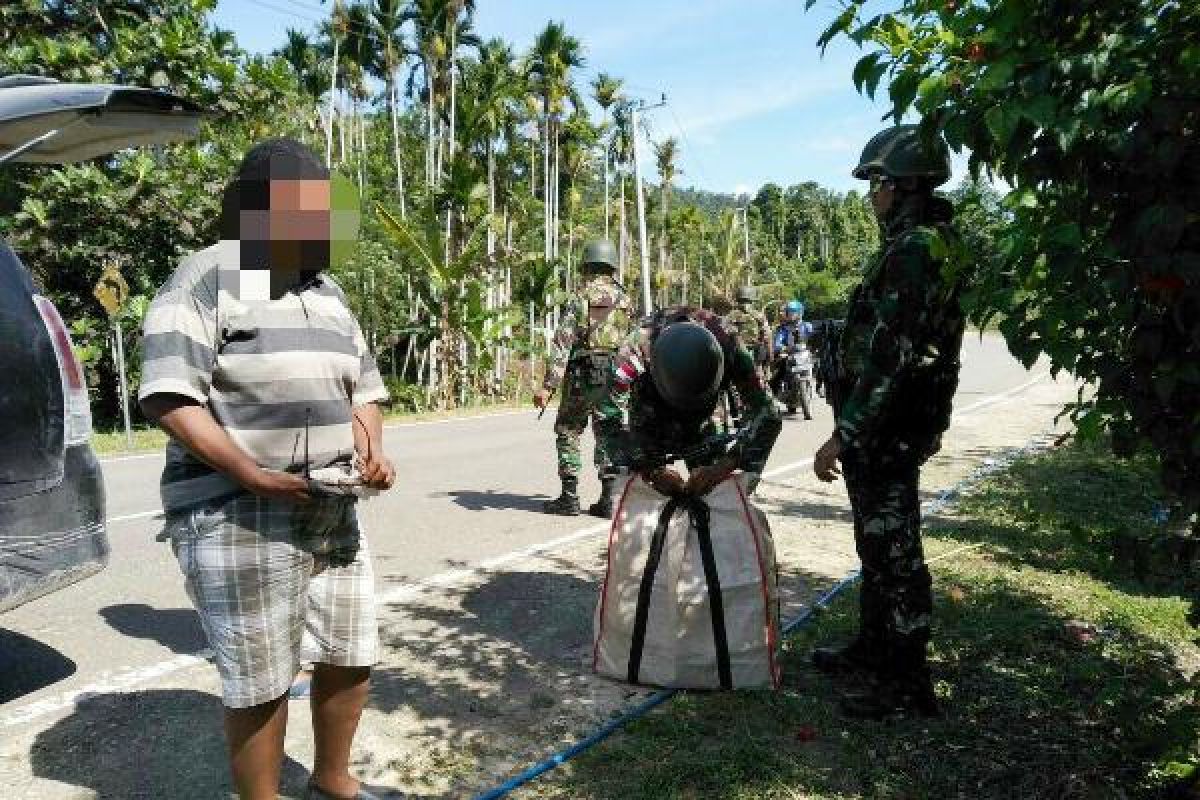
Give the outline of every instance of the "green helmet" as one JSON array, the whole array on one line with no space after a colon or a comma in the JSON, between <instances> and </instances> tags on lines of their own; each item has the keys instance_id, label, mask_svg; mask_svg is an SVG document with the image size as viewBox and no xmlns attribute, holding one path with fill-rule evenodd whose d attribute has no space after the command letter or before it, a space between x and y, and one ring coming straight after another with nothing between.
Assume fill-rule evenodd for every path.
<instances>
[{"instance_id":1,"label":"green helmet","mask_svg":"<svg viewBox=\"0 0 1200 800\"><path fill-rule=\"evenodd\" d=\"M584 272L615 272L618 267L618 258L616 249L612 242L606 239L598 239L587 242L584 247L581 262Z\"/></svg>"},{"instance_id":2,"label":"green helmet","mask_svg":"<svg viewBox=\"0 0 1200 800\"><path fill-rule=\"evenodd\" d=\"M880 172L891 178L926 178L935 186L943 184L950 178L951 168L949 148L939 134L932 148L921 138L918 125L908 124L888 128L872 137L863 149L858 166L852 171L855 178L867 180L873 172Z\"/></svg>"},{"instance_id":3,"label":"green helmet","mask_svg":"<svg viewBox=\"0 0 1200 800\"><path fill-rule=\"evenodd\" d=\"M757 299L757 292L755 288L751 286L744 286L739 289L737 293L737 301L740 303L754 303Z\"/></svg>"},{"instance_id":4,"label":"green helmet","mask_svg":"<svg viewBox=\"0 0 1200 800\"><path fill-rule=\"evenodd\" d=\"M696 411L710 405L721 383L724 372L724 354L715 336L705 326L689 321L680 321L668 325L660 331L654 341L650 362L650 371L654 385L662 399L671 406L682 411Z\"/></svg>"}]
</instances>

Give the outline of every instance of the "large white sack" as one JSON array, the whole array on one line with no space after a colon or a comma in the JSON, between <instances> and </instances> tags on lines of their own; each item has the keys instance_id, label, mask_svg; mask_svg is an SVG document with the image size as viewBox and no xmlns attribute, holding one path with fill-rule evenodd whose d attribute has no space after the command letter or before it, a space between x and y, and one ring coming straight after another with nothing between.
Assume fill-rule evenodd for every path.
<instances>
[{"instance_id":1,"label":"large white sack","mask_svg":"<svg viewBox=\"0 0 1200 800\"><path fill-rule=\"evenodd\" d=\"M722 676L718 640L697 521L704 512L685 503L676 510L667 525L660 558L649 587L640 662L635 657L638 604L655 533L669 500L635 475L624 486L610 533L606 574L594 618L593 669L602 674L633 683L680 688L775 688L779 685L777 576L774 546L765 515L747 499L742 475L729 478L701 500L708 507L708 525L716 576L714 590L728 651L728 673Z\"/></svg>"}]
</instances>

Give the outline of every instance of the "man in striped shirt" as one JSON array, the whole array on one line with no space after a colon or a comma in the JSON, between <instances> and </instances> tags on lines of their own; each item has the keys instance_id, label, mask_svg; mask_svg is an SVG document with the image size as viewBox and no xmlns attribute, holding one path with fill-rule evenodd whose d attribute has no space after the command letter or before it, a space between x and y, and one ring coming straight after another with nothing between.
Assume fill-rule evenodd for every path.
<instances>
[{"instance_id":1,"label":"man in striped shirt","mask_svg":"<svg viewBox=\"0 0 1200 800\"><path fill-rule=\"evenodd\" d=\"M339 288L323 271L355 237L355 212L312 152L294 140L276 139L252 147L224 195L220 243L186 257L158 293L145 319L143 382L139 394L144 410L171 435L161 484L167 530L221 673L227 737L234 780L242 798L274 798L278 791L287 713L287 691L302 659L315 664L311 704L317 747L309 798L374 798L349 772L350 745L366 699L369 670L376 660L377 639L371 566L351 493L323 491L313 472L333 468L365 486L386 490L394 482L394 469L383 452L381 402L387 397L379 372Z\"/></svg>"}]
</instances>

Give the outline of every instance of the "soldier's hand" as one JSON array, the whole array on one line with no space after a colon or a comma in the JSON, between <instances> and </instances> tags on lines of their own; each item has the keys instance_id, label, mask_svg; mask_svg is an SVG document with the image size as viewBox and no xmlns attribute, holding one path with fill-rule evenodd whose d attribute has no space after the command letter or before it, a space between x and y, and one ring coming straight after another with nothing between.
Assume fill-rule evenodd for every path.
<instances>
[{"instance_id":1,"label":"soldier's hand","mask_svg":"<svg viewBox=\"0 0 1200 800\"><path fill-rule=\"evenodd\" d=\"M816 475L822 482L831 482L841 475L841 471L838 465L841 450L840 443L835 436L831 436L821 447L815 455L813 468Z\"/></svg>"},{"instance_id":2,"label":"soldier's hand","mask_svg":"<svg viewBox=\"0 0 1200 800\"><path fill-rule=\"evenodd\" d=\"M534 406L540 409L544 409L549 402L550 394L549 389L541 388L534 392L533 399Z\"/></svg>"},{"instance_id":3,"label":"soldier's hand","mask_svg":"<svg viewBox=\"0 0 1200 800\"><path fill-rule=\"evenodd\" d=\"M684 480L679 473L668 467L661 467L654 470L642 473L642 478L661 494L669 496L674 496L683 493L686 487Z\"/></svg>"},{"instance_id":4,"label":"soldier's hand","mask_svg":"<svg viewBox=\"0 0 1200 800\"><path fill-rule=\"evenodd\" d=\"M727 459L723 459L712 465L698 467L691 471L685 488L688 493L697 496L703 496L707 494L731 475L736 468L736 464Z\"/></svg>"}]
</instances>

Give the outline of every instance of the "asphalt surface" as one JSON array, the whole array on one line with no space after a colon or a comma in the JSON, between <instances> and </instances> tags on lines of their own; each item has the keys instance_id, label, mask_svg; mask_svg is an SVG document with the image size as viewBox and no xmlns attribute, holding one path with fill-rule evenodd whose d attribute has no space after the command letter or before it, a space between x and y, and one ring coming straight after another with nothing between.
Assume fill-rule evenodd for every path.
<instances>
[{"instance_id":1,"label":"asphalt surface","mask_svg":"<svg viewBox=\"0 0 1200 800\"><path fill-rule=\"evenodd\" d=\"M109 508L109 534L113 548L110 566L100 575L0 616L0 724L37 723L27 710L83 690L153 671L174 658L203 651L205 644L169 545L154 540L161 528L157 487L162 455L113 458L104 462ZM390 425L385 432L385 447L398 468L398 486L364 510L381 594L396 599L415 583L447 577L445 573L598 526L599 519L550 517L539 512L541 502L557 493L551 413L539 422L532 410L424 423ZM1032 376L1010 356L999 337L970 335L963 351L964 367L956 407L962 408L1026 384ZM788 419L767 470L808 469L807 462L832 429L829 408L819 401L815 420ZM583 480L582 493L586 505L598 491L594 474Z\"/></svg>"}]
</instances>

